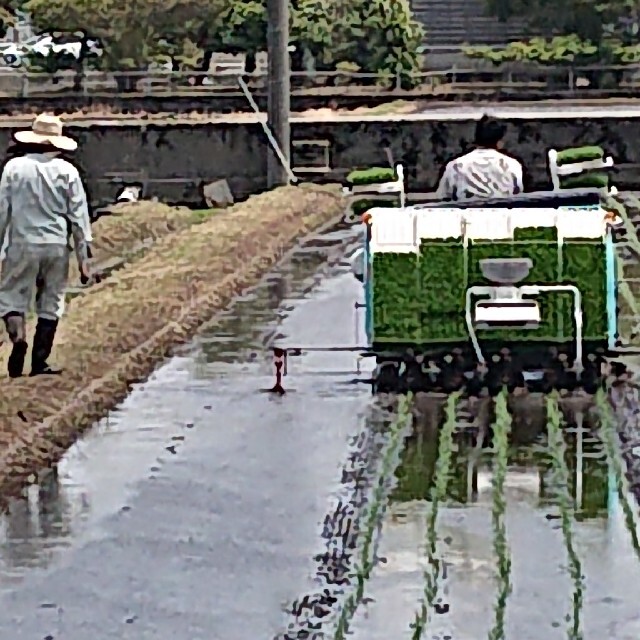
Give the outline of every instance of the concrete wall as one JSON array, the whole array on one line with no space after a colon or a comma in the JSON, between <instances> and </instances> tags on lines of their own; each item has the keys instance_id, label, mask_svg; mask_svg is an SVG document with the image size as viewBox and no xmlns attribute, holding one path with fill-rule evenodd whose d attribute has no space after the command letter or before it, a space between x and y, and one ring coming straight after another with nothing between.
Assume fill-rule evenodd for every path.
<instances>
[{"instance_id":1,"label":"concrete wall","mask_svg":"<svg viewBox=\"0 0 640 640\"><path fill-rule=\"evenodd\" d=\"M321 137L324 132L333 140L333 166L349 169L359 165L386 164L384 146L390 146L395 161L402 161L408 167L408 185L410 191L426 191L436 186L443 165L454 156L468 149L475 129L475 121L470 120L425 121L377 123L342 123L334 125L304 125L304 137ZM520 158L531 175L533 186L543 188L549 184L546 155L549 148L563 148L582 145L601 145L622 167L615 179L622 186L639 189L640 178L636 171L640 166L640 148L633 143L640 135L640 119L568 119L507 120L508 132L505 141L505 149ZM301 135L300 129L295 129L296 135Z\"/></svg>"},{"instance_id":2,"label":"concrete wall","mask_svg":"<svg viewBox=\"0 0 640 640\"><path fill-rule=\"evenodd\" d=\"M264 133L258 124L205 124L168 127L139 126L69 127L69 133L79 139L80 147L76 155L78 164L85 172L95 204L114 196L118 186L111 183L112 174L145 170L150 178L148 195L157 196L169 202L201 203L200 187L202 183L221 178L228 179L235 196L242 197L265 188L267 145ZM398 122L373 121L309 122L293 122L292 139L321 139L330 141L331 165L335 170L332 176L308 175L305 179L321 179L339 178L352 168L388 164L384 148L390 146L395 161L403 162L408 168L409 191L424 191L432 189L445 162L466 149L472 138L475 124L472 119L443 121L416 119ZM615 180L620 186L640 190L640 177L637 170L640 165L640 119L598 118L561 119L510 120L505 147L522 160L539 188L549 183L546 172L546 150L553 145L560 148L584 144L600 144L624 167ZM0 144L9 144L11 129L0 128Z\"/></svg>"}]
</instances>

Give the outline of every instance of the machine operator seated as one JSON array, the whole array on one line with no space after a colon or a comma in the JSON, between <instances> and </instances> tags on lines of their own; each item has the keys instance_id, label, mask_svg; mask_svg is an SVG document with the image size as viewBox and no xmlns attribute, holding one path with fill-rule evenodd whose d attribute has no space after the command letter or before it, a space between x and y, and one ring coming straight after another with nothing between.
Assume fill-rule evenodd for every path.
<instances>
[{"instance_id":1,"label":"machine operator seated","mask_svg":"<svg viewBox=\"0 0 640 640\"><path fill-rule=\"evenodd\" d=\"M474 198L509 196L523 193L523 167L517 160L500 151L506 130L506 125L485 115L477 124L473 150L451 161L447 164L435 195L439 200L452 201Z\"/></svg>"}]
</instances>

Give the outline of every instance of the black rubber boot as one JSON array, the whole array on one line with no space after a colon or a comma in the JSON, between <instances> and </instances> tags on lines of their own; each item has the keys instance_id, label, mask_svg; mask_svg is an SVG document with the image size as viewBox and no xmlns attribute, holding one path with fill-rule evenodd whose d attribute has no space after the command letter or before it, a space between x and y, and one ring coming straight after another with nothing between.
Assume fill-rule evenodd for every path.
<instances>
[{"instance_id":1,"label":"black rubber boot","mask_svg":"<svg viewBox=\"0 0 640 640\"><path fill-rule=\"evenodd\" d=\"M3 319L10 339L13 345L11 354L8 360L8 374L10 378L20 378L23 374L24 366L28 345L26 338L26 327L24 315L16 312L5 315Z\"/></svg>"},{"instance_id":2,"label":"black rubber boot","mask_svg":"<svg viewBox=\"0 0 640 640\"><path fill-rule=\"evenodd\" d=\"M57 328L58 321L49 319L39 318L36 328L33 345L32 354L32 367L31 376L44 375L58 375L62 373L61 369L50 366L47 361L51 353Z\"/></svg>"}]
</instances>

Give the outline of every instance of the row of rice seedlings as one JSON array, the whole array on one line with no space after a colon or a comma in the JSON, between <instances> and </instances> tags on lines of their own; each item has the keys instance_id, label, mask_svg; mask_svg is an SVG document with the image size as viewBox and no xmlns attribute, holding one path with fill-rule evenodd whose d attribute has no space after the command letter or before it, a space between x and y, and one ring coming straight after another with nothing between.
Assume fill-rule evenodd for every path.
<instances>
[{"instance_id":1,"label":"row of rice seedlings","mask_svg":"<svg viewBox=\"0 0 640 640\"><path fill-rule=\"evenodd\" d=\"M571 496L569 492L570 475L566 459L566 444L562 428L562 418L557 397L555 393L546 400L546 405L548 420L548 445L551 457L553 474L557 492L557 499L561 517L561 526L569 561L569 569L571 578L574 584L573 601L573 624L569 627L567 637L571 640L582 640L581 621L580 616L583 604L584 582L581 562L576 552L573 539L572 522L574 514Z\"/></svg>"},{"instance_id":2,"label":"row of rice seedlings","mask_svg":"<svg viewBox=\"0 0 640 640\"><path fill-rule=\"evenodd\" d=\"M412 397L410 393L401 399L397 408L397 414L390 428L389 442L381 464L381 471L379 481L374 491L369 505L367 519L362 531L363 539L362 551L356 571L357 586L346 599L340 613L334 634L334 640L343 640L349 632L351 621L364 595L364 588L374 566L375 556L371 551L374 536L382 509L387 498L386 488L389 476L394 473L399 461L406 430L411 423L412 411L411 413Z\"/></svg>"},{"instance_id":3,"label":"row of rice seedlings","mask_svg":"<svg viewBox=\"0 0 640 640\"><path fill-rule=\"evenodd\" d=\"M494 547L494 552L497 558L499 585L495 607L495 619L493 628L489 632L489 640L505 640L505 623L507 602L512 590L511 577L511 557L507 537L505 520L506 504L504 488L508 465L508 451L512 420L507 403L507 393L504 389L498 396L495 403L496 421L493 427L493 446L494 458L492 480L492 493L493 499L492 516Z\"/></svg>"},{"instance_id":4,"label":"row of rice seedlings","mask_svg":"<svg viewBox=\"0 0 640 640\"><path fill-rule=\"evenodd\" d=\"M596 406L599 413L601 425L601 437L605 450L609 467L614 476L618 496L623 512L626 526L630 534L632 545L637 556L640 561L640 546L634 514L628 496L627 486L622 457L619 449L618 438L615 425L615 420L605 390L599 390L596 395Z\"/></svg>"},{"instance_id":5,"label":"row of rice seedlings","mask_svg":"<svg viewBox=\"0 0 640 640\"><path fill-rule=\"evenodd\" d=\"M433 482L433 489L431 493L431 507L428 512L426 527L427 540L426 544L427 560L427 565L424 572L424 579L425 583L423 596L411 627L414 631L412 636L413 640L420 640L427 629L430 613L433 609L438 595L438 583L443 571L443 563L436 557L438 540L437 527L438 512L440 504L446 500L450 477L453 448L453 437L457 421L456 411L460 393L455 393L448 398L445 413L445 422L440 431L438 445L438 454Z\"/></svg>"}]
</instances>

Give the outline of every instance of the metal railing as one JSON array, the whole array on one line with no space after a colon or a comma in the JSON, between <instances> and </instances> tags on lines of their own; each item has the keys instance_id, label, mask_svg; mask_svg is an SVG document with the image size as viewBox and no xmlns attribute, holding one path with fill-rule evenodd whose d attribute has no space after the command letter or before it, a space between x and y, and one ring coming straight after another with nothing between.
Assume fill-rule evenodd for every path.
<instances>
[{"instance_id":1,"label":"metal railing","mask_svg":"<svg viewBox=\"0 0 640 640\"><path fill-rule=\"evenodd\" d=\"M640 89L640 64L612 66L552 67L521 66L511 64L492 68L475 67L428 71L412 74L414 88L405 90L407 74L383 74L340 71L294 72L290 75L293 93L312 96L348 95L435 96L453 93L507 91L513 94L548 90L557 93L601 93L612 90L633 92ZM126 93L143 96L193 94L218 95L242 95L237 80L239 73L251 90L266 91L267 75L262 71L251 74L243 73L240 67L231 66L215 72L181 71L134 71L110 72L88 71L80 75L72 71L61 71L54 74L25 72L16 70L0 70L0 98L52 96L105 96Z\"/></svg>"}]
</instances>

